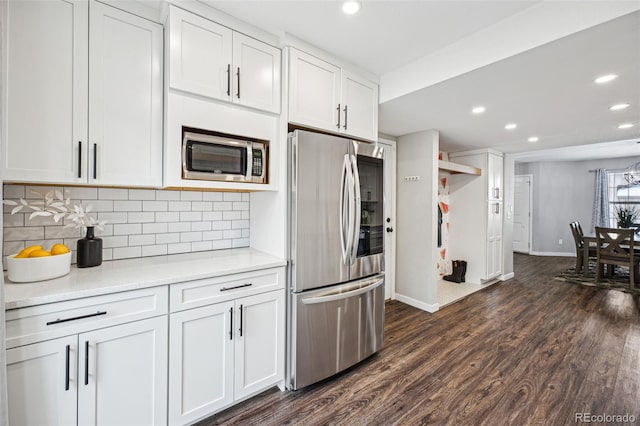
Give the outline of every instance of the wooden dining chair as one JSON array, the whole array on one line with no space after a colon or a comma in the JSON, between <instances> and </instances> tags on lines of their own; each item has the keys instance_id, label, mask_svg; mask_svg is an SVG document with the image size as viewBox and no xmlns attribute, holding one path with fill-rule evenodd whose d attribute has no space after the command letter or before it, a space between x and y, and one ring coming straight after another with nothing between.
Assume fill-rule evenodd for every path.
<instances>
[{"instance_id":1,"label":"wooden dining chair","mask_svg":"<svg viewBox=\"0 0 640 426\"><path fill-rule=\"evenodd\" d=\"M575 245L576 255L576 265L575 269L576 273L580 273L584 264L584 243L582 229L579 222L575 221L569 224L573 237ZM589 247L589 259L594 258L592 259L596 260L597 255L595 247Z\"/></svg>"},{"instance_id":2,"label":"wooden dining chair","mask_svg":"<svg viewBox=\"0 0 640 426\"><path fill-rule=\"evenodd\" d=\"M635 229L630 229L595 227L596 234L597 268L595 282L597 283L601 280L604 273L604 264L611 268L615 265L629 267L630 288L634 290L634 284L638 282L640 277L640 256L634 253L634 241Z\"/></svg>"}]
</instances>

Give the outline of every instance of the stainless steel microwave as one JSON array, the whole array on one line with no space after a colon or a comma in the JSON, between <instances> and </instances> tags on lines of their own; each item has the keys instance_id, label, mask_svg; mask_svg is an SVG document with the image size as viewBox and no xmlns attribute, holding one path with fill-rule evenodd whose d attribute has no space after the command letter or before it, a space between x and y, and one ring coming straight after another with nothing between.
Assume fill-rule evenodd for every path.
<instances>
[{"instance_id":1,"label":"stainless steel microwave","mask_svg":"<svg viewBox=\"0 0 640 426\"><path fill-rule=\"evenodd\" d=\"M197 129L183 128L182 155L182 178L192 180L208 180L259 183L267 183L268 141L245 138L212 132L198 131Z\"/></svg>"}]
</instances>

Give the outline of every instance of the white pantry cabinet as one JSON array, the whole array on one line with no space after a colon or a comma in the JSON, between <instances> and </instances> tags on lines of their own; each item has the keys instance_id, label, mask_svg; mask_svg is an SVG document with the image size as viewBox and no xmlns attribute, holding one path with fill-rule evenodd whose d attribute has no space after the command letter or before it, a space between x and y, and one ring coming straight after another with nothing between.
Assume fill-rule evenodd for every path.
<instances>
[{"instance_id":1,"label":"white pantry cabinet","mask_svg":"<svg viewBox=\"0 0 640 426\"><path fill-rule=\"evenodd\" d=\"M183 309L213 301L220 302L170 314L169 394L169 423L173 425L192 423L223 409L242 399L281 382L284 378L284 318L285 312L284 287L284 269L279 268L229 276L217 279L174 285L171 291L171 309Z\"/></svg>"},{"instance_id":2,"label":"white pantry cabinet","mask_svg":"<svg viewBox=\"0 0 640 426\"><path fill-rule=\"evenodd\" d=\"M153 289L132 291L7 311L7 369L10 424L57 424L72 425L121 424L166 425L168 307L166 286ZM66 336L44 340L62 333L73 333ZM19 346L20 342L36 342Z\"/></svg>"},{"instance_id":3,"label":"white pantry cabinet","mask_svg":"<svg viewBox=\"0 0 640 426\"><path fill-rule=\"evenodd\" d=\"M274 113L280 113L280 70L281 53L279 49L187 11L170 5L168 38L169 48L169 86L174 89Z\"/></svg>"},{"instance_id":4,"label":"white pantry cabinet","mask_svg":"<svg viewBox=\"0 0 640 426\"><path fill-rule=\"evenodd\" d=\"M160 186L162 175L162 27L150 21L97 2L54 0L47 2L30 2L11 0L7 6L7 41L6 72L7 76L6 125L3 152L4 180L26 182L119 185Z\"/></svg>"},{"instance_id":5,"label":"white pantry cabinet","mask_svg":"<svg viewBox=\"0 0 640 426\"><path fill-rule=\"evenodd\" d=\"M503 154L490 150L476 150L450 154L449 158L456 163L482 169L482 176L454 175L450 176L449 243L448 252L453 259L467 260L467 281L477 283L487 282L499 278L503 271Z\"/></svg>"},{"instance_id":6,"label":"white pantry cabinet","mask_svg":"<svg viewBox=\"0 0 640 426\"><path fill-rule=\"evenodd\" d=\"M378 132L378 85L349 71L295 48L289 48L289 121L293 123L371 140L377 140Z\"/></svg>"}]
</instances>

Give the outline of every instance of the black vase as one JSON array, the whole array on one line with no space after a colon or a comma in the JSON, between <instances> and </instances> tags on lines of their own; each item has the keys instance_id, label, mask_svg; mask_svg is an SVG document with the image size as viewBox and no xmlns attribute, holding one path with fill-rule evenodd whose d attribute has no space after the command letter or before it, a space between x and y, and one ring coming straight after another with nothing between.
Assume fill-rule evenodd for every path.
<instances>
[{"instance_id":1,"label":"black vase","mask_svg":"<svg viewBox=\"0 0 640 426\"><path fill-rule=\"evenodd\" d=\"M94 227L87 227L86 237L78 240L77 243L77 267L81 268L99 266L102 262L102 239L95 237L94 232Z\"/></svg>"}]
</instances>

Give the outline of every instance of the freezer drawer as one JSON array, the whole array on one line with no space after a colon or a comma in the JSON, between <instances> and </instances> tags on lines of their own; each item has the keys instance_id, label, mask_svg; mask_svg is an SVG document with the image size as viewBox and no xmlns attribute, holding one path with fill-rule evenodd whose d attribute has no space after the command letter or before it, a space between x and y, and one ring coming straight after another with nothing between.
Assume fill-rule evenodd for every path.
<instances>
[{"instance_id":1,"label":"freezer drawer","mask_svg":"<svg viewBox=\"0 0 640 426\"><path fill-rule=\"evenodd\" d=\"M317 290L299 293L290 293L292 310L291 327L291 343L289 365L289 388L298 389L331 376L353 365L382 349L384 333L384 275L381 274L358 281Z\"/></svg>"}]
</instances>

